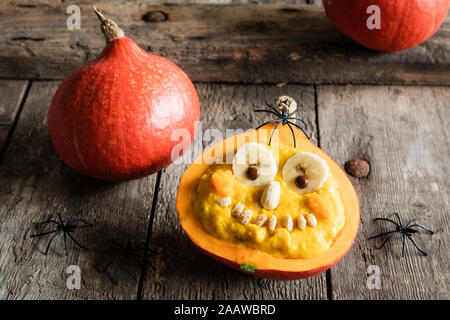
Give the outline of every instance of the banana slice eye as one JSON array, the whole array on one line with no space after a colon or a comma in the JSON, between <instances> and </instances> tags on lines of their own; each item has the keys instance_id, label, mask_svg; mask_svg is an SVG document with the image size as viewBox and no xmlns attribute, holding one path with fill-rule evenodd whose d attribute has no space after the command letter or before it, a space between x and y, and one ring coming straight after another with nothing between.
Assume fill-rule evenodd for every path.
<instances>
[{"instance_id":1,"label":"banana slice eye","mask_svg":"<svg viewBox=\"0 0 450 320\"><path fill-rule=\"evenodd\" d=\"M266 185L272 181L275 176L278 169L276 161L270 150L264 146L257 143L247 143L240 147L237 151L233 159L232 166L234 175L243 183L252 187L257 187Z\"/></svg>"},{"instance_id":2,"label":"banana slice eye","mask_svg":"<svg viewBox=\"0 0 450 320\"><path fill-rule=\"evenodd\" d=\"M316 191L321 188L328 177L328 167L324 160L312 153L303 152L294 155L287 160L282 172L284 180L292 190L300 194L304 194Z\"/></svg>"}]
</instances>

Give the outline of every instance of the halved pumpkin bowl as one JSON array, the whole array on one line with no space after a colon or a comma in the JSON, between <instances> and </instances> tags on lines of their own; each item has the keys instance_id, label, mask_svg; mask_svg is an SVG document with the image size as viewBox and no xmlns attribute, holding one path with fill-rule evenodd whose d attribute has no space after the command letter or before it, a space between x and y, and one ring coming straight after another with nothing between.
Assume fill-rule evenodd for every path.
<instances>
[{"instance_id":1,"label":"halved pumpkin bowl","mask_svg":"<svg viewBox=\"0 0 450 320\"><path fill-rule=\"evenodd\" d=\"M321 273L337 263L350 249L355 239L358 230L360 215L358 198L353 186L345 173L328 155L315 145L298 129L294 129L298 149L305 152L311 152L321 157L328 164L330 173L338 183L339 190L345 213L345 225L334 241L331 247L320 255L305 259L286 259L275 257L263 251L247 247L241 244L228 242L217 238L208 233L202 226L193 211L192 195L196 192L197 181L208 168L211 162L207 160L214 156L215 151L222 149L223 154L234 154L241 145L248 142L262 142L262 137L266 138L266 133L273 129L274 124L269 124L260 129L251 131L231 137L220 142L203 153L186 169L180 181L176 202L176 206L180 223L183 229L194 244L202 251L211 257L235 269L260 277L283 280L291 280L305 278ZM279 143L293 147L293 140L291 130L286 127L279 127Z\"/></svg>"}]
</instances>

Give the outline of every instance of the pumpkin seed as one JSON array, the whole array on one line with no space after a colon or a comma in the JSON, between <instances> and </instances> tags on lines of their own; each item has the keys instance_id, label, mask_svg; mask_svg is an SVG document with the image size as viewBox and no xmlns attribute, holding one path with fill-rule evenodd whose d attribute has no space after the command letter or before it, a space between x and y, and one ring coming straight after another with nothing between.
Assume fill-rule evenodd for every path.
<instances>
[{"instance_id":1,"label":"pumpkin seed","mask_svg":"<svg viewBox=\"0 0 450 320\"><path fill-rule=\"evenodd\" d=\"M282 226L288 230L290 232L292 231L293 227L293 221L291 216L289 215L285 215L282 220Z\"/></svg>"},{"instance_id":2,"label":"pumpkin seed","mask_svg":"<svg viewBox=\"0 0 450 320\"><path fill-rule=\"evenodd\" d=\"M316 217L312 214L308 213L307 215L306 213L306 220L309 226L314 227L317 225L317 221Z\"/></svg>"}]
</instances>

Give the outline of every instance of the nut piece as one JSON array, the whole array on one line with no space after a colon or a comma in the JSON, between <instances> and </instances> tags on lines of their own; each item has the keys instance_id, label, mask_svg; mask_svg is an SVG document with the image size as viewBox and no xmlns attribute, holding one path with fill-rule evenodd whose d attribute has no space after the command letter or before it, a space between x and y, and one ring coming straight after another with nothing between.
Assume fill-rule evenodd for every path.
<instances>
[{"instance_id":1,"label":"nut piece","mask_svg":"<svg viewBox=\"0 0 450 320\"><path fill-rule=\"evenodd\" d=\"M261 196L260 202L263 207L263 208L267 209L272 210L276 208L279 202L280 198L280 183L277 181L271 181L265 188Z\"/></svg>"},{"instance_id":2,"label":"nut piece","mask_svg":"<svg viewBox=\"0 0 450 320\"><path fill-rule=\"evenodd\" d=\"M288 114L288 115L292 115L297 109L297 105L296 101L292 98L288 96L281 96L277 98L276 98L274 102L278 106L281 113L283 113L284 109L286 109Z\"/></svg>"},{"instance_id":3,"label":"nut piece","mask_svg":"<svg viewBox=\"0 0 450 320\"><path fill-rule=\"evenodd\" d=\"M355 159L357 160L351 160L346 162L344 166L347 173L357 178L361 178L365 177L369 174L370 170L370 166L368 162L364 160L360 159Z\"/></svg>"},{"instance_id":4,"label":"nut piece","mask_svg":"<svg viewBox=\"0 0 450 320\"><path fill-rule=\"evenodd\" d=\"M231 201L232 202L230 197L223 197L225 198L221 198L215 201L222 207L227 207L231 205Z\"/></svg>"},{"instance_id":5,"label":"nut piece","mask_svg":"<svg viewBox=\"0 0 450 320\"><path fill-rule=\"evenodd\" d=\"M289 215L287 215L283 217L282 222L282 226L288 230L290 232L292 231L293 227L293 221L291 216Z\"/></svg>"},{"instance_id":6,"label":"nut piece","mask_svg":"<svg viewBox=\"0 0 450 320\"><path fill-rule=\"evenodd\" d=\"M267 216L264 214L259 214L255 219L255 224L260 227L261 227L265 224L267 220Z\"/></svg>"},{"instance_id":7,"label":"nut piece","mask_svg":"<svg viewBox=\"0 0 450 320\"><path fill-rule=\"evenodd\" d=\"M243 224L247 224L251 220L253 212L249 209L246 209L244 212L239 215L238 220Z\"/></svg>"},{"instance_id":8,"label":"nut piece","mask_svg":"<svg viewBox=\"0 0 450 320\"><path fill-rule=\"evenodd\" d=\"M309 213L305 215L306 219L307 222L309 226L314 227L317 225L317 221L315 216L312 214Z\"/></svg>"},{"instance_id":9,"label":"nut piece","mask_svg":"<svg viewBox=\"0 0 450 320\"><path fill-rule=\"evenodd\" d=\"M268 229L271 231L275 230L275 229L277 225L277 217L274 215L272 215L269 219L268 225Z\"/></svg>"},{"instance_id":10,"label":"nut piece","mask_svg":"<svg viewBox=\"0 0 450 320\"><path fill-rule=\"evenodd\" d=\"M242 213L244 209L244 205L242 203L238 202L239 203L236 203L231 212L231 216L235 218L238 218L241 213Z\"/></svg>"},{"instance_id":11,"label":"nut piece","mask_svg":"<svg viewBox=\"0 0 450 320\"><path fill-rule=\"evenodd\" d=\"M298 227L300 230L304 230L306 227L307 222L304 216L303 215L299 215L297 220L298 224Z\"/></svg>"}]
</instances>

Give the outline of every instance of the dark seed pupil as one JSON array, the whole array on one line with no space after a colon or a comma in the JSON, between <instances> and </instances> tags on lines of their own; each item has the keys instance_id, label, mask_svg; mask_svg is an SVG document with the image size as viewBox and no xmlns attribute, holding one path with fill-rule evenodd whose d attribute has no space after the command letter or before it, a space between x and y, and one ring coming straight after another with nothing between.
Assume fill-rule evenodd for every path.
<instances>
[{"instance_id":1,"label":"dark seed pupil","mask_svg":"<svg viewBox=\"0 0 450 320\"><path fill-rule=\"evenodd\" d=\"M247 170L247 177L251 180L256 180L259 176L259 171L257 167L253 166L249 166Z\"/></svg>"},{"instance_id":2,"label":"dark seed pupil","mask_svg":"<svg viewBox=\"0 0 450 320\"><path fill-rule=\"evenodd\" d=\"M295 183L297 187L301 189L305 188L308 184L308 179L307 181L306 177L302 176L298 176L295 180Z\"/></svg>"}]
</instances>

